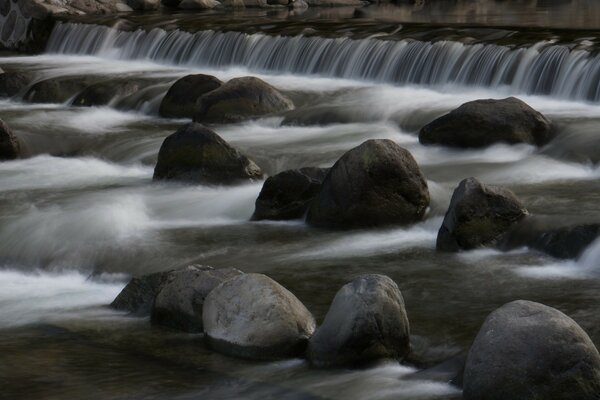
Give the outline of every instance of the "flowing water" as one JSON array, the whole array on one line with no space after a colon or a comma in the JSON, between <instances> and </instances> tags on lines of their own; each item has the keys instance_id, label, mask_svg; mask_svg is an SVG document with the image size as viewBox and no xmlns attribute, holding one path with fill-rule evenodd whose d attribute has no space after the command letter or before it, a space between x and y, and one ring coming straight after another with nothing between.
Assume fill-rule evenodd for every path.
<instances>
[{"instance_id":1,"label":"flowing water","mask_svg":"<svg viewBox=\"0 0 600 400\"><path fill-rule=\"evenodd\" d=\"M30 158L0 164L0 355L1 399L189 399L193 398L296 399L459 399L461 391L445 383L410 378L415 366L388 363L361 370L313 370L302 360L259 363L223 357L204 348L201 337L150 327L148 319L127 316L106 307L132 276L198 263L268 274L295 293L321 321L336 291L353 277L365 272L387 274L399 284L406 302L414 352L421 365L430 365L466 350L486 315L501 304L516 299L532 299L559 308L580 323L596 343L600 343L598 314L600 282L599 244L592 244L578 260L560 261L525 248L506 253L486 249L450 255L435 252L435 239L453 189L464 177L475 176L485 182L510 187L533 214L569 221L600 222L600 169L597 165L600 142L600 65L594 39L583 33L572 43L552 36L513 46L488 39L474 43L458 40L421 41L407 38L330 38L331 34L285 37L254 33L149 29L120 32L101 25L65 24L55 27L45 55L1 57L2 69L33 72L38 80L57 76L78 76L101 80L124 76L147 78L152 84L140 94L114 98L107 107L80 108L65 104L29 104L17 97L0 102L0 116L23 141ZM223 188L152 182L153 165L163 139L187 121L158 118L158 106L169 85L183 75L200 72L212 74L224 80L243 75L258 76L286 92L296 102L295 124L286 124L280 116L237 124L212 126L223 138L255 160L269 174L304 166L330 166L347 150L371 138L390 138L412 152L427 177L433 202L424 222L409 227L337 232L308 228L301 221L249 223L262 182ZM467 101L480 98L500 98L515 94L559 124L560 137L545 147L495 145L484 150L455 150L418 144L419 127ZM317 124L327 113L327 124Z\"/></svg>"}]
</instances>

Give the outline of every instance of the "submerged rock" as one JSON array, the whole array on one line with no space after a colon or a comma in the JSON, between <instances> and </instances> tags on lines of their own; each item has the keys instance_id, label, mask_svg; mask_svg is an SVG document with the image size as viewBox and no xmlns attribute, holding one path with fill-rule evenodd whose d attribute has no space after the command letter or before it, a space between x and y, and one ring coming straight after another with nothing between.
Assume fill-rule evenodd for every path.
<instances>
[{"instance_id":1,"label":"submerged rock","mask_svg":"<svg viewBox=\"0 0 600 400\"><path fill-rule=\"evenodd\" d=\"M18 140L6 123L0 119L0 161L13 160L19 158L20 154L20 144Z\"/></svg>"},{"instance_id":2,"label":"submerged rock","mask_svg":"<svg viewBox=\"0 0 600 400\"><path fill-rule=\"evenodd\" d=\"M228 268L216 270L211 267L201 266L194 266L171 276L158 293L155 299L151 315L151 323L166 326L188 332L202 332L203 328L202 319L202 311L205 298L215 287L226 280L242 274L238 269Z\"/></svg>"},{"instance_id":3,"label":"submerged rock","mask_svg":"<svg viewBox=\"0 0 600 400\"><path fill-rule=\"evenodd\" d=\"M0 98L12 97L18 94L22 91L28 86L30 82L30 78L26 75L18 72L4 72L0 74Z\"/></svg>"},{"instance_id":4,"label":"submerged rock","mask_svg":"<svg viewBox=\"0 0 600 400\"><path fill-rule=\"evenodd\" d=\"M409 323L402 296L395 282L386 276L370 274L361 276L341 288L337 293L322 324L309 340L308 357L312 364L320 367L339 366L354 366L384 358L402 359L410 350L409 331Z\"/></svg>"},{"instance_id":5,"label":"submerged rock","mask_svg":"<svg viewBox=\"0 0 600 400\"><path fill-rule=\"evenodd\" d=\"M256 164L231 146L213 131L197 123L191 123L181 128L165 139L160 149L154 175L154 180L174 180L205 184L230 184L262 178L262 172Z\"/></svg>"},{"instance_id":6,"label":"submerged rock","mask_svg":"<svg viewBox=\"0 0 600 400\"><path fill-rule=\"evenodd\" d=\"M199 74L188 75L176 81L170 88L163 99L160 106L159 113L162 117L177 118L193 118L195 105L199 97L207 93L220 87L223 83L214 76Z\"/></svg>"},{"instance_id":7,"label":"submerged rock","mask_svg":"<svg viewBox=\"0 0 600 400\"><path fill-rule=\"evenodd\" d=\"M463 393L465 400L595 400L600 398L600 355L589 337L577 323L556 309L534 302L520 300L506 304L490 314L482 326L468 354L464 372Z\"/></svg>"},{"instance_id":8,"label":"submerged rock","mask_svg":"<svg viewBox=\"0 0 600 400\"><path fill-rule=\"evenodd\" d=\"M266 180L256 201L254 213L251 220L285 220L302 218L306 212L310 203L316 196L329 169L310 167L296 170L287 170L270 177Z\"/></svg>"},{"instance_id":9,"label":"submerged rock","mask_svg":"<svg viewBox=\"0 0 600 400\"><path fill-rule=\"evenodd\" d=\"M203 310L203 321L206 338L210 346L218 351L229 355L254 359L275 359L300 356L304 353L308 340L315 328L315 321L312 315L293 294L273 280L263 274L244 274L224 282L210 292L205 300Z\"/></svg>"},{"instance_id":10,"label":"submerged rock","mask_svg":"<svg viewBox=\"0 0 600 400\"><path fill-rule=\"evenodd\" d=\"M600 223L595 223L561 226L557 226L551 221L547 221L539 218L531 217L525 219L517 224L506 233L498 243L498 247L503 250L512 250L521 247L528 247L545 253L557 258L568 259L574 259L580 257L589 245L593 243L600 235Z\"/></svg>"},{"instance_id":11,"label":"submerged rock","mask_svg":"<svg viewBox=\"0 0 600 400\"><path fill-rule=\"evenodd\" d=\"M194 121L206 123L223 123L234 122L290 110L294 107L292 101L282 94L275 88L262 80L254 77L243 77L230 80L219 88L208 93L199 98L195 108Z\"/></svg>"},{"instance_id":12,"label":"submerged rock","mask_svg":"<svg viewBox=\"0 0 600 400\"><path fill-rule=\"evenodd\" d=\"M506 232L511 226L526 216L527 211L522 204L510 190L500 187L483 184L475 178L469 178L462 181L453 193L450 205L438 233L436 246L438 250L447 251L469 250L489 244Z\"/></svg>"},{"instance_id":13,"label":"submerged rock","mask_svg":"<svg viewBox=\"0 0 600 400\"><path fill-rule=\"evenodd\" d=\"M146 87L147 81L145 80L140 80L126 79L128 80L116 79L118 80L113 80L95 83L87 87L74 98L72 105L86 107L101 106L109 104L114 99L117 97L123 97L131 95Z\"/></svg>"},{"instance_id":14,"label":"submerged rock","mask_svg":"<svg viewBox=\"0 0 600 400\"><path fill-rule=\"evenodd\" d=\"M26 93L24 97L24 100L35 103L64 103L69 99L82 91L88 86L94 82L95 78L77 77L58 77L40 81L31 86Z\"/></svg>"},{"instance_id":15,"label":"submerged rock","mask_svg":"<svg viewBox=\"0 0 600 400\"><path fill-rule=\"evenodd\" d=\"M507 143L511 144L524 143L540 146L550 141L554 135L554 130L551 122L541 114L517 98L512 97L500 100L487 99L469 102L462 105L458 108L426 125L420 130L419 141L425 145L435 144L463 148L481 148L497 143Z\"/></svg>"},{"instance_id":16,"label":"submerged rock","mask_svg":"<svg viewBox=\"0 0 600 400\"><path fill-rule=\"evenodd\" d=\"M369 140L344 154L333 166L324 180L321 190L309 208L306 221L313 226L332 228L357 228L390 225L402 225L420 221L423 217L430 201L427 183L416 162L409 152L392 141L386 140Z\"/></svg>"}]
</instances>

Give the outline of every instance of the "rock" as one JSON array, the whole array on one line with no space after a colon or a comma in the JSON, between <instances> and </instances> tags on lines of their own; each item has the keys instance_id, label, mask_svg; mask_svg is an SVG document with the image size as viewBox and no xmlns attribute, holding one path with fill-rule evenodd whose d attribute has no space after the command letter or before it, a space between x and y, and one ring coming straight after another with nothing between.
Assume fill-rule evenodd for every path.
<instances>
[{"instance_id":1,"label":"rock","mask_svg":"<svg viewBox=\"0 0 600 400\"><path fill-rule=\"evenodd\" d=\"M127 0L127 5L133 9L133 10L144 11L151 10L155 10L159 9L160 5L160 0Z\"/></svg>"},{"instance_id":2,"label":"rock","mask_svg":"<svg viewBox=\"0 0 600 400\"><path fill-rule=\"evenodd\" d=\"M142 276L138 278L134 276L109 306L115 309L125 311L141 315L146 315L150 314L153 302L162 287L175 272L173 269L169 271L159 272Z\"/></svg>"},{"instance_id":3,"label":"rock","mask_svg":"<svg viewBox=\"0 0 600 400\"><path fill-rule=\"evenodd\" d=\"M12 160L17 159L20 155L20 145L18 140L10 129L5 122L0 119L0 161Z\"/></svg>"},{"instance_id":4,"label":"rock","mask_svg":"<svg viewBox=\"0 0 600 400\"><path fill-rule=\"evenodd\" d=\"M194 108L198 98L207 93L220 87L223 83L213 76L200 74L186 76L176 81L170 88L163 99L160 106L159 113L162 117L181 118L192 118L194 113Z\"/></svg>"},{"instance_id":5,"label":"rock","mask_svg":"<svg viewBox=\"0 0 600 400\"><path fill-rule=\"evenodd\" d=\"M63 103L85 89L88 86L93 83L93 79L84 77L59 77L48 79L38 82L31 86L24 96L24 100L35 103Z\"/></svg>"},{"instance_id":6,"label":"rock","mask_svg":"<svg viewBox=\"0 0 600 400\"><path fill-rule=\"evenodd\" d=\"M320 192L310 206L307 216L307 222L314 226L332 228L357 228L377 226L410 224L422 219L429 204L429 195L427 183L416 162L409 152L392 141L386 140L369 140L345 153L333 166L324 180Z\"/></svg>"},{"instance_id":7,"label":"rock","mask_svg":"<svg viewBox=\"0 0 600 400\"><path fill-rule=\"evenodd\" d=\"M507 231L510 227L528 214L526 209L510 190L500 187L483 184L475 178L469 178L460 182L459 186L454 191L450 204L438 233L436 246L438 250L449 251L467 250L488 245Z\"/></svg>"},{"instance_id":8,"label":"rock","mask_svg":"<svg viewBox=\"0 0 600 400\"><path fill-rule=\"evenodd\" d=\"M165 139L160 149L154 175L154 180L174 180L205 184L230 184L262 178L262 171L254 162L238 152L213 131L197 123L191 123L181 128Z\"/></svg>"},{"instance_id":9,"label":"rock","mask_svg":"<svg viewBox=\"0 0 600 400\"><path fill-rule=\"evenodd\" d=\"M315 198L329 169L309 167L296 170L287 170L270 177L266 180L256 201L254 213L251 220L285 220L302 218L305 214L311 201Z\"/></svg>"},{"instance_id":10,"label":"rock","mask_svg":"<svg viewBox=\"0 0 600 400\"><path fill-rule=\"evenodd\" d=\"M202 311L204 300L211 290L226 280L242 274L238 269L230 268L215 270L210 267L196 268L176 274L170 277L156 296L151 315L151 323L161 325L188 332L202 332L203 328L202 319Z\"/></svg>"},{"instance_id":11,"label":"rock","mask_svg":"<svg viewBox=\"0 0 600 400\"><path fill-rule=\"evenodd\" d=\"M465 400L595 400L600 398L600 356L596 348L588 336L576 322L556 309L534 302L519 300L507 304L492 312L486 319L469 351L464 371L463 394Z\"/></svg>"},{"instance_id":12,"label":"rock","mask_svg":"<svg viewBox=\"0 0 600 400\"><path fill-rule=\"evenodd\" d=\"M424 381L434 381L448 383L462 388L462 382L467 354L463 352L456 355L438 364L403 377L402 379Z\"/></svg>"},{"instance_id":13,"label":"rock","mask_svg":"<svg viewBox=\"0 0 600 400\"><path fill-rule=\"evenodd\" d=\"M22 91L29 85L30 81L29 77L21 73L15 72L5 72L0 74L0 98L12 97L18 94Z\"/></svg>"},{"instance_id":14,"label":"rock","mask_svg":"<svg viewBox=\"0 0 600 400\"><path fill-rule=\"evenodd\" d=\"M547 221L540 218L531 217L524 219L518 223L506 233L498 243L498 248L506 251L522 247L528 247L545 253L557 258L566 259L575 259L580 257L589 245L595 241L600 235L600 223L595 223L561 226L554 225L552 221Z\"/></svg>"},{"instance_id":15,"label":"rock","mask_svg":"<svg viewBox=\"0 0 600 400\"><path fill-rule=\"evenodd\" d=\"M183 0L179 5L179 9L211 9L223 6L219 1L215 0ZM193 113L189 116L191 117Z\"/></svg>"},{"instance_id":16,"label":"rock","mask_svg":"<svg viewBox=\"0 0 600 400\"><path fill-rule=\"evenodd\" d=\"M87 87L74 98L72 105L77 106L90 107L107 105L114 99L117 97L123 97L131 95L137 92L144 87L147 82L143 80L137 80L127 79L125 80L120 79L116 80L113 80L95 83Z\"/></svg>"},{"instance_id":17,"label":"rock","mask_svg":"<svg viewBox=\"0 0 600 400\"><path fill-rule=\"evenodd\" d=\"M161 2L163 6L170 8L177 8L181 2L181 0L162 0Z\"/></svg>"},{"instance_id":18,"label":"rock","mask_svg":"<svg viewBox=\"0 0 600 400\"><path fill-rule=\"evenodd\" d=\"M541 114L517 98L512 97L500 100L477 100L463 104L458 108L426 125L420 130L419 141L426 146L434 144L462 148L481 148L497 143L507 143L511 144L524 143L540 146L550 141L554 135L554 130L550 121Z\"/></svg>"},{"instance_id":19,"label":"rock","mask_svg":"<svg viewBox=\"0 0 600 400\"><path fill-rule=\"evenodd\" d=\"M312 315L293 294L273 280L264 275L251 273L238 276L224 282L210 292L204 302L203 319L205 334L209 345L216 350L229 355L254 359L275 359L300 356L304 353L308 340L315 328L315 321Z\"/></svg>"},{"instance_id":20,"label":"rock","mask_svg":"<svg viewBox=\"0 0 600 400\"><path fill-rule=\"evenodd\" d=\"M386 358L401 359L410 351L409 332L409 324L402 295L395 282L386 276L371 274L360 276L344 286L338 291L325 317L323 323L309 340L308 357L312 364L320 367L361 365L376 360Z\"/></svg>"},{"instance_id":21,"label":"rock","mask_svg":"<svg viewBox=\"0 0 600 400\"><path fill-rule=\"evenodd\" d=\"M206 123L222 123L235 122L293 109L293 102L268 83L254 77L243 77L232 79L219 88L206 94L199 98L195 108L194 121Z\"/></svg>"}]
</instances>

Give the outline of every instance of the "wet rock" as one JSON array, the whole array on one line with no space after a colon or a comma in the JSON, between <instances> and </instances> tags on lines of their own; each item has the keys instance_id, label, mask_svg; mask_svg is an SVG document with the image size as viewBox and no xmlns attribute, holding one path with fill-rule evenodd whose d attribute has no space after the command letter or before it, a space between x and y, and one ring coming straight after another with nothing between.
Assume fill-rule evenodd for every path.
<instances>
[{"instance_id":1,"label":"wet rock","mask_svg":"<svg viewBox=\"0 0 600 400\"><path fill-rule=\"evenodd\" d=\"M171 276L156 296L150 319L153 324L161 325L188 332L202 332L203 328L202 319L202 311L204 300L211 290L226 280L242 274L239 270L232 268L214 270L212 267L194 266Z\"/></svg>"},{"instance_id":2,"label":"wet rock","mask_svg":"<svg viewBox=\"0 0 600 400\"><path fill-rule=\"evenodd\" d=\"M174 180L205 184L230 184L262 178L262 172L256 164L231 146L213 131L197 123L191 123L181 128L165 139L160 149L154 175L154 180Z\"/></svg>"},{"instance_id":3,"label":"wet rock","mask_svg":"<svg viewBox=\"0 0 600 400\"><path fill-rule=\"evenodd\" d=\"M375 360L387 358L401 359L410 351L409 332L409 323L401 293L396 283L387 276L371 274L361 276L341 288L336 295L322 324L309 341L308 358L312 364L320 367L361 365Z\"/></svg>"},{"instance_id":4,"label":"wet rock","mask_svg":"<svg viewBox=\"0 0 600 400\"><path fill-rule=\"evenodd\" d=\"M220 87L222 83L218 78L209 75L198 74L186 76L176 81L170 88L163 99L160 106L159 114L164 117L175 118L192 118L194 114L194 107L199 97Z\"/></svg>"},{"instance_id":5,"label":"wet rock","mask_svg":"<svg viewBox=\"0 0 600 400\"><path fill-rule=\"evenodd\" d=\"M30 82L30 78L26 75L21 73L15 72L4 72L0 74L0 98L12 97L16 95L22 91L28 86Z\"/></svg>"},{"instance_id":6,"label":"wet rock","mask_svg":"<svg viewBox=\"0 0 600 400\"><path fill-rule=\"evenodd\" d=\"M316 328L313 316L293 294L273 280L264 275L251 273L242 275L226 281L211 291L204 302L203 315L204 329L208 344L217 351L234 356L255 359L275 359L300 356L304 353L308 340Z\"/></svg>"},{"instance_id":7,"label":"wet rock","mask_svg":"<svg viewBox=\"0 0 600 400\"><path fill-rule=\"evenodd\" d=\"M215 0L183 0L179 5L179 9L211 9L219 7L222 7L222 5L219 1Z\"/></svg>"},{"instance_id":8,"label":"wet rock","mask_svg":"<svg viewBox=\"0 0 600 400\"><path fill-rule=\"evenodd\" d=\"M170 8L177 8L181 2L181 0L162 0L161 2L163 6Z\"/></svg>"},{"instance_id":9,"label":"wet rock","mask_svg":"<svg viewBox=\"0 0 600 400\"><path fill-rule=\"evenodd\" d=\"M481 148L497 143L507 143L511 144L524 143L541 146L550 141L554 135L554 130L550 121L541 114L517 98L512 97L500 100L477 100L463 104L458 108L426 125L420 130L419 141L426 146L435 144L461 148Z\"/></svg>"},{"instance_id":10,"label":"wet rock","mask_svg":"<svg viewBox=\"0 0 600 400\"><path fill-rule=\"evenodd\" d=\"M467 353L460 353L438 364L403 377L402 379L424 381L435 381L447 383L454 385L458 387L462 387L462 383Z\"/></svg>"},{"instance_id":11,"label":"wet rock","mask_svg":"<svg viewBox=\"0 0 600 400\"><path fill-rule=\"evenodd\" d=\"M469 178L460 182L459 186L454 191L448 210L438 233L436 246L438 250L447 251L469 250L490 244L507 231L511 226L527 215L527 210L510 190L500 187L483 184L475 178Z\"/></svg>"},{"instance_id":12,"label":"wet rock","mask_svg":"<svg viewBox=\"0 0 600 400\"><path fill-rule=\"evenodd\" d=\"M409 152L392 141L386 140L369 140L344 154L331 169L323 182L321 190L309 208L306 221L313 226L332 228L355 228L392 225L401 225L413 223L422 219L429 204L429 195L427 183L416 162Z\"/></svg>"},{"instance_id":13,"label":"wet rock","mask_svg":"<svg viewBox=\"0 0 600 400\"><path fill-rule=\"evenodd\" d=\"M20 145L18 140L6 123L0 119L0 161L12 160L17 159L20 155Z\"/></svg>"},{"instance_id":14,"label":"wet rock","mask_svg":"<svg viewBox=\"0 0 600 400\"><path fill-rule=\"evenodd\" d=\"M600 398L600 356L596 348L588 336L576 322L556 309L534 302L520 300L506 304L490 314L482 326L469 352L464 370L463 395L466 400L530 400L534 399L555 400L594 400Z\"/></svg>"},{"instance_id":15,"label":"wet rock","mask_svg":"<svg viewBox=\"0 0 600 400\"><path fill-rule=\"evenodd\" d=\"M315 198L329 169L309 167L296 170L287 170L270 177L266 180L260 193L256 201L254 213L251 220L286 220L302 218L305 214L311 201Z\"/></svg>"},{"instance_id":16,"label":"wet rock","mask_svg":"<svg viewBox=\"0 0 600 400\"><path fill-rule=\"evenodd\" d=\"M594 223L560 226L556 226L555 222L535 217L531 217L523 220L517 224L506 233L498 243L498 248L505 250L511 250L522 247L528 247L545 253L557 258L566 259L575 259L580 257L589 245L593 243L600 235L600 223Z\"/></svg>"},{"instance_id":17,"label":"wet rock","mask_svg":"<svg viewBox=\"0 0 600 400\"><path fill-rule=\"evenodd\" d=\"M145 11L150 10L157 10L160 6L160 0L127 0L127 5L133 9L134 10L141 10Z\"/></svg>"},{"instance_id":18,"label":"wet rock","mask_svg":"<svg viewBox=\"0 0 600 400\"><path fill-rule=\"evenodd\" d=\"M122 311L126 311L140 315L149 315L155 298L163 286L175 272L174 270L160 272L132 278L126 286L113 301L109 306L113 308Z\"/></svg>"},{"instance_id":19,"label":"wet rock","mask_svg":"<svg viewBox=\"0 0 600 400\"><path fill-rule=\"evenodd\" d=\"M198 122L211 123L222 123L235 122L285 111L293 109L293 102L266 82L254 77L243 77L230 80L219 88L204 95L198 99L195 110L194 120Z\"/></svg>"},{"instance_id":20,"label":"wet rock","mask_svg":"<svg viewBox=\"0 0 600 400\"><path fill-rule=\"evenodd\" d=\"M144 88L147 82L143 80L134 80L129 79L125 80L115 80L100 82L91 85L86 88L75 97L72 103L75 106L91 107L96 106L101 106L109 104L111 101L117 97L123 97L131 95Z\"/></svg>"},{"instance_id":21,"label":"wet rock","mask_svg":"<svg viewBox=\"0 0 600 400\"><path fill-rule=\"evenodd\" d=\"M24 96L24 100L35 103L63 103L85 89L85 88L93 83L95 79L83 77L59 77L57 78L51 78L38 82L31 86Z\"/></svg>"}]
</instances>

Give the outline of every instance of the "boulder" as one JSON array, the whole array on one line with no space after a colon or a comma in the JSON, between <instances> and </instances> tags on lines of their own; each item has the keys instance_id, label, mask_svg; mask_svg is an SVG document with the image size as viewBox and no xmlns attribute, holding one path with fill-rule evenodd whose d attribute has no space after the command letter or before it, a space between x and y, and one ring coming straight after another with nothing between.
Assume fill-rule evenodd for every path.
<instances>
[{"instance_id":1,"label":"boulder","mask_svg":"<svg viewBox=\"0 0 600 400\"><path fill-rule=\"evenodd\" d=\"M146 86L147 82L144 80L120 79L95 83L87 87L74 98L71 105L84 107L103 106L108 104L117 97L123 97L131 95L137 92Z\"/></svg>"},{"instance_id":2,"label":"boulder","mask_svg":"<svg viewBox=\"0 0 600 400\"><path fill-rule=\"evenodd\" d=\"M206 123L222 123L235 122L289 110L293 108L293 102L275 88L262 80L254 77L233 78L219 88L204 95L199 98L195 108L194 121Z\"/></svg>"},{"instance_id":3,"label":"boulder","mask_svg":"<svg viewBox=\"0 0 600 400\"><path fill-rule=\"evenodd\" d=\"M172 276L162 287L155 299L151 315L151 323L161 325L188 332L202 332L203 328L202 319L202 311L204 300L211 290L226 280L242 274L238 269L228 268L215 270L210 267L190 269Z\"/></svg>"},{"instance_id":4,"label":"boulder","mask_svg":"<svg viewBox=\"0 0 600 400\"><path fill-rule=\"evenodd\" d=\"M163 6L170 8L177 8L181 2L181 0L162 0L161 2Z\"/></svg>"},{"instance_id":5,"label":"boulder","mask_svg":"<svg viewBox=\"0 0 600 400\"><path fill-rule=\"evenodd\" d=\"M337 293L325 317L323 323L309 340L308 357L312 364L319 367L342 366L357 366L383 358L401 359L410 351L409 332L409 323L402 295L396 283L387 276L371 274L360 276L341 288Z\"/></svg>"},{"instance_id":6,"label":"boulder","mask_svg":"<svg viewBox=\"0 0 600 400\"><path fill-rule=\"evenodd\" d=\"M155 298L163 286L175 272L173 269L169 271L159 272L132 278L125 287L113 301L109 306L115 309L129 312L140 315L149 315Z\"/></svg>"},{"instance_id":7,"label":"boulder","mask_svg":"<svg viewBox=\"0 0 600 400\"><path fill-rule=\"evenodd\" d=\"M469 250L490 244L506 232L510 227L528 214L523 205L510 190L501 187L486 185L474 178L467 178L460 182L459 186L454 191L450 204L438 233L436 246L439 251L450 251Z\"/></svg>"},{"instance_id":8,"label":"boulder","mask_svg":"<svg viewBox=\"0 0 600 400\"><path fill-rule=\"evenodd\" d=\"M193 75L188 75L176 81L170 88L163 99L160 105L159 114L164 117L177 118L192 118L194 113L194 108L198 98L207 93L220 87L223 83L218 79L210 75L197 74Z\"/></svg>"},{"instance_id":9,"label":"boulder","mask_svg":"<svg viewBox=\"0 0 600 400\"><path fill-rule=\"evenodd\" d=\"M306 221L313 226L331 228L359 228L377 226L410 224L422 220L430 201L427 183L416 162L409 152L392 141L386 140L369 140L344 154L331 169L323 182L321 190L309 208Z\"/></svg>"},{"instance_id":10,"label":"boulder","mask_svg":"<svg viewBox=\"0 0 600 400\"><path fill-rule=\"evenodd\" d=\"M0 74L0 98L12 97L18 94L22 91L28 86L30 82L30 78L26 75L18 72L5 72Z\"/></svg>"},{"instance_id":11,"label":"boulder","mask_svg":"<svg viewBox=\"0 0 600 400\"><path fill-rule=\"evenodd\" d=\"M600 235L600 223L568 224L570 225L557 226L554 221L533 217L529 217L524 219L513 227L499 240L498 247L502 250L511 250L522 247L528 247L545 253L557 258L566 259L574 259L578 258L582 255L589 245L593 243Z\"/></svg>"},{"instance_id":12,"label":"boulder","mask_svg":"<svg viewBox=\"0 0 600 400\"><path fill-rule=\"evenodd\" d=\"M463 395L465 400L594 400L600 398L600 355L589 337L577 323L556 309L534 302L519 300L504 305L489 315L482 326L467 356L463 380Z\"/></svg>"},{"instance_id":13,"label":"boulder","mask_svg":"<svg viewBox=\"0 0 600 400\"><path fill-rule=\"evenodd\" d=\"M24 97L24 100L35 103L63 103L82 91L94 81L92 78L82 77L58 77L40 81L31 86L26 93Z\"/></svg>"},{"instance_id":14,"label":"boulder","mask_svg":"<svg viewBox=\"0 0 600 400\"><path fill-rule=\"evenodd\" d=\"M209 345L217 351L234 356L255 359L275 359L300 356L304 353L307 343L315 328L315 321L312 315L293 294L273 280L264 275L251 273L241 275L223 282L209 293L205 300L203 310L203 321L206 339Z\"/></svg>"},{"instance_id":15,"label":"boulder","mask_svg":"<svg viewBox=\"0 0 600 400\"><path fill-rule=\"evenodd\" d=\"M6 123L0 119L0 161L12 160L17 159L20 155L20 144L18 140Z\"/></svg>"},{"instance_id":16,"label":"boulder","mask_svg":"<svg viewBox=\"0 0 600 400\"><path fill-rule=\"evenodd\" d=\"M161 1L159 0L127 0L127 5L133 9L139 11L156 10L160 7Z\"/></svg>"},{"instance_id":17,"label":"boulder","mask_svg":"<svg viewBox=\"0 0 600 400\"><path fill-rule=\"evenodd\" d=\"M260 169L254 162L238 152L213 131L197 123L191 123L183 127L165 139L160 149L154 175L154 180L174 180L205 184L230 184L262 178L262 173Z\"/></svg>"},{"instance_id":18,"label":"boulder","mask_svg":"<svg viewBox=\"0 0 600 400\"><path fill-rule=\"evenodd\" d=\"M425 145L442 145L460 148L481 148L497 143L506 143L510 144L525 143L540 146L550 141L554 135L554 130L551 122L541 114L517 98L512 97L500 100L477 100L463 104L458 108L426 125L419 131L419 141Z\"/></svg>"},{"instance_id":19,"label":"boulder","mask_svg":"<svg viewBox=\"0 0 600 400\"><path fill-rule=\"evenodd\" d=\"M311 201L315 198L329 169L323 168L308 167L295 170L287 170L268 178L265 182L255 204L255 210L251 220L285 220L302 218L305 214Z\"/></svg>"},{"instance_id":20,"label":"boulder","mask_svg":"<svg viewBox=\"0 0 600 400\"><path fill-rule=\"evenodd\" d=\"M211 9L223 6L219 1L215 0L183 0L179 5L179 9Z\"/></svg>"}]
</instances>

